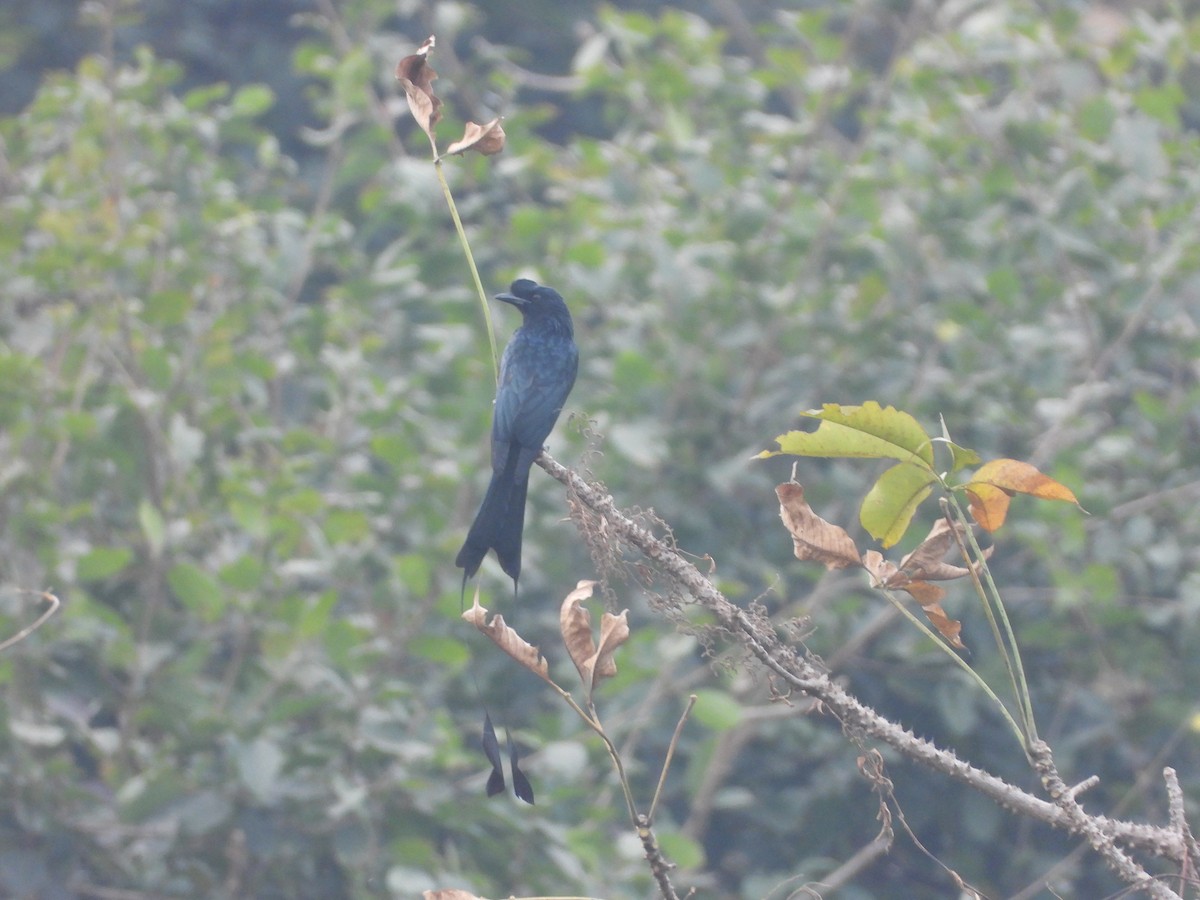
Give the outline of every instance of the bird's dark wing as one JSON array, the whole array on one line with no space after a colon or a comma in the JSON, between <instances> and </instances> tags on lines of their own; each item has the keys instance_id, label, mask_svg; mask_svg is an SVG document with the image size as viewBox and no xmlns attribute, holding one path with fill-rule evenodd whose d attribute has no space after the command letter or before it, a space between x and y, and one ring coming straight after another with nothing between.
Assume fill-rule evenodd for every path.
<instances>
[{"instance_id":1,"label":"bird's dark wing","mask_svg":"<svg viewBox=\"0 0 1200 900\"><path fill-rule=\"evenodd\" d=\"M514 474L517 479L526 478L529 466L540 452L575 381L578 363L578 351L572 340L560 340L557 335L532 335L522 328L510 342L502 358L500 383L496 399L493 423L493 470L502 471L511 452L519 454Z\"/></svg>"}]
</instances>

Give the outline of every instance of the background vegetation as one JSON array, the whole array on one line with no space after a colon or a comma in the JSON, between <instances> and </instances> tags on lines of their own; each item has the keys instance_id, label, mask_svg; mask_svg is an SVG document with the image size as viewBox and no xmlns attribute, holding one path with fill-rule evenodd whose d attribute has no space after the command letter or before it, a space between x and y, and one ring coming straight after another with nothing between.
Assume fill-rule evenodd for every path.
<instances>
[{"instance_id":1,"label":"background vegetation","mask_svg":"<svg viewBox=\"0 0 1200 900\"><path fill-rule=\"evenodd\" d=\"M821 401L894 403L987 455L1026 458L1074 489L1091 514L1018 500L992 558L1030 671L1041 728L1068 780L1100 775L1087 806L1161 822L1161 765L1177 767L1189 797L1199 797L1200 479L1200 9L1193 3L890 2L775 4L414 3L406 0L29 3L5 4L0 169L0 555L7 587L56 590L62 614L0 658L0 894L19 897L407 897L452 884L486 895L648 896L652 886L599 744L562 705L460 624L456 551L485 484L492 369L473 291L427 153L390 71L432 31L448 134L503 113L510 143L503 156L446 163L488 290L526 274L558 287L571 303L582 352L579 380L550 450L604 480L619 503L654 510L688 553L713 558L719 587L741 604L760 596L781 623L801 617L807 642L864 701L979 765L1032 786L1021 751L983 697L854 576L828 576L793 560L772 488L790 464L748 459ZM687 694L701 698L681 745L657 828L680 884L714 897L778 896L828 875L875 836L877 804L835 722L771 701L769 686L663 621L635 581L610 585L634 629L598 701L647 795ZM1119 886L1093 856L931 773L889 756L897 797L922 845L990 895L1099 897ZM554 482L534 472L520 604L490 563L482 575L486 599L553 654L557 601L595 569ZM540 796L536 808L485 798L470 662L490 706L513 726ZM952 896L953 882L906 838L835 893L841 897ZM870 474L862 466L803 462L798 474L819 513L849 526ZM998 676L981 619L961 586L947 602L980 669ZM2 636L35 618L37 601L12 589L0 596Z\"/></svg>"}]
</instances>

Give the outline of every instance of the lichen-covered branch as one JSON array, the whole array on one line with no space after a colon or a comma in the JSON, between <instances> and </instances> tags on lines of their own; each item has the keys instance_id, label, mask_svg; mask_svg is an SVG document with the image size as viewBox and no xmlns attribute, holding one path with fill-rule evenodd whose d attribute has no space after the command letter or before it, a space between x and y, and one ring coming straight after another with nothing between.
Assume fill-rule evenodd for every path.
<instances>
[{"instance_id":1,"label":"lichen-covered branch","mask_svg":"<svg viewBox=\"0 0 1200 900\"><path fill-rule=\"evenodd\" d=\"M714 587L710 580L670 545L618 508L609 492L571 471L543 452L537 464L567 488L570 496L605 524L608 533L638 552L697 603L715 615L720 623L767 671L787 685L814 698L855 738L880 740L909 758L976 789L1010 811L1085 837L1102 853L1111 847L1118 855L1106 858L1129 884L1149 890L1146 873L1134 863L1125 867L1127 856L1115 843L1184 864L1188 854L1178 830L1116 820L1086 813L1076 804L1072 810L1036 796L962 760L953 753L919 737L865 705L830 678L824 669L780 639L773 624L763 615L736 606ZM1167 888L1161 897L1175 897ZM1093 840L1094 835L1103 835L1106 841Z\"/></svg>"}]
</instances>

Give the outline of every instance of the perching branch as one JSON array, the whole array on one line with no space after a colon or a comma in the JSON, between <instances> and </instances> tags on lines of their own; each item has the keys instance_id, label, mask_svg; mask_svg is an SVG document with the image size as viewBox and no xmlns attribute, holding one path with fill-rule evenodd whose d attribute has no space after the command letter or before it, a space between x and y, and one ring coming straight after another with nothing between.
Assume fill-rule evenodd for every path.
<instances>
[{"instance_id":1,"label":"perching branch","mask_svg":"<svg viewBox=\"0 0 1200 900\"><path fill-rule=\"evenodd\" d=\"M1179 830L1123 821L1084 812L1077 804L1055 805L960 759L951 751L939 747L876 712L833 681L822 667L781 640L769 619L734 605L693 565L664 541L620 510L605 489L587 481L543 452L536 462L567 488L572 501L580 505L583 513L601 519L608 533L644 556L663 575L714 616L768 672L791 687L819 701L853 739L882 741L907 757L973 788L1007 809L1065 831L1085 837L1125 882L1161 897L1177 896L1128 857L1128 850L1136 849L1186 866L1187 850Z\"/></svg>"}]
</instances>

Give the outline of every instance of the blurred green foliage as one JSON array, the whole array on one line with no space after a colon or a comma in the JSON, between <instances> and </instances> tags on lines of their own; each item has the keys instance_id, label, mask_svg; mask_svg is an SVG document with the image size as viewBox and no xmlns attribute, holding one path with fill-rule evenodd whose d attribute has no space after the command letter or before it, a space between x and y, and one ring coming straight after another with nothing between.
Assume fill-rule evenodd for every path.
<instances>
[{"instance_id":1,"label":"blurred green foliage","mask_svg":"<svg viewBox=\"0 0 1200 900\"><path fill-rule=\"evenodd\" d=\"M38 72L36 95L0 122L0 542L7 586L56 589L63 613L0 658L0 893L22 897L100 896L105 889L184 897L405 897L456 884L482 894L649 895L652 886L624 821L603 751L568 712L459 626L455 551L484 484L492 373L469 281L431 168L389 75L396 60L437 30L444 147L465 120L503 113L510 146L500 158L446 164L488 287L527 273L561 289L575 312L583 363L569 408L589 423L559 426L550 450L569 464L584 458L622 504L654 509L689 553L712 555L721 588L743 603L762 593L780 621L806 616L807 640L868 703L995 772L1028 781L1020 752L982 698L855 579L824 577L792 560L772 490L789 465L748 460L820 402L893 404L988 455L1027 459L1074 489L1091 514L1017 500L992 561L1025 652L1042 729L1067 777L1102 776L1088 804L1159 821L1164 809L1156 771L1170 763L1200 797L1197 738L1200 410L1200 140L1200 13L1161 6L989 4L721 4L695 12L557 4L542 17L458 3L323 2L249 25L216 0L202 6L208 29L175 30L151 2L89 6L96 50L70 71ZM783 896L783 879L819 881L875 834L875 801L835 723L791 715L719 648L716 668L629 583L613 586L634 613L634 635L599 700L647 797L685 695L700 691L658 824L663 845L710 896ZM923 845L990 894L1012 894L1047 871L1072 845L898 760L889 774ZM556 485L534 473L520 607L485 567L484 590L556 664L554 603L593 569ZM536 809L485 800L469 659L489 704L513 725L539 793ZM840 896L947 896L951 882L902 838ZM798 472L818 513L851 528L868 476L858 466L810 462ZM1102 896L1117 887L1094 857L1083 855L1052 876L1062 896ZM965 590L947 601L982 672L1000 672ZM0 595L2 637L36 616L28 595ZM236 52L245 30L272 35L270 63ZM18 4L23 35L51 28Z\"/></svg>"}]
</instances>

